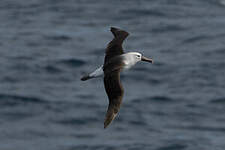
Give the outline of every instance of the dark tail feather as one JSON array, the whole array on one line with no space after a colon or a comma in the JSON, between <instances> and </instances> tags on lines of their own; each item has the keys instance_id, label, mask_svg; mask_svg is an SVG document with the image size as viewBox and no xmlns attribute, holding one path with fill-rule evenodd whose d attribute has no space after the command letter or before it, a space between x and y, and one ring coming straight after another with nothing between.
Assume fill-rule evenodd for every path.
<instances>
[{"instance_id":1,"label":"dark tail feather","mask_svg":"<svg viewBox=\"0 0 225 150\"><path fill-rule=\"evenodd\" d=\"M81 78L82 81L85 81L92 78L88 75L86 75Z\"/></svg>"}]
</instances>

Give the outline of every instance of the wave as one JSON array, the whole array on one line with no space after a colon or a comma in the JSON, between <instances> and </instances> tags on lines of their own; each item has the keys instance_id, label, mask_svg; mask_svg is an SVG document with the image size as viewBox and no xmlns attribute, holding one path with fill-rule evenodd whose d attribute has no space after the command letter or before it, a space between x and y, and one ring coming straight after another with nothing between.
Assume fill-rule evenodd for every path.
<instances>
[{"instance_id":1,"label":"wave","mask_svg":"<svg viewBox=\"0 0 225 150\"><path fill-rule=\"evenodd\" d=\"M122 10L121 13L123 14L127 14L137 16L150 16L165 17L166 15L166 14L158 10L149 10L151 9L145 10L131 9L127 10Z\"/></svg>"},{"instance_id":2,"label":"wave","mask_svg":"<svg viewBox=\"0 0 225 150\"><path fill-rule=\"evenodd\" d=\"M154 33L169 32L182 31L186 29L182 27L177 25L164 25L166 26L161 26L153 28L151 31Z\"/></svg>"},{"instance_id":3,"label":"wave","mask_svg":"<svg viewBox=\"0 0 225 150\"><path fill-rule=\"evenodd\" d=\"M225 6L225 0L220 0L219 3L223 6Z\"/></svg>"},{"instance_id":4,"label":"wave","mask_svg":"<svg viewBox=\"0 0 225 150\"><path fill-rule=\"evenodd\" d=\"M73 38L67 35L48 35L43 37L48 40L61 41L67 41L72 39Z\"/></svg>"},{"instance_id":5,"label":"wave","mask_svg":"<svg viewBox=\"0 0 225 150\"><path fill-rule=\"evenodd\" d=\"M152 101L157 102L170 102L175 101L173 99L167 96L155 96L148 98Z\"/></svg>"},{"instance_id":6,"label":"wave","mask_svg":"<svg viewBox=\"0 0 225 150\"><path fill-rule=\"evenodd\" d=\"M225 104L225 97L221 98L219 98L210 100L210 103L217 104Z\"/></svg>"},{"instance_id":7,"label":"wave","mask_svg":"<svg viewBox=\"0 0 225 150\"><path fill-rule=\"evenodd\" d=\"M30 103L44 103L48 102L44 100L39 98L26 96L18 95L1 94L0 94L0 105L4 106L6 105L10 105L10 106L19 104Z\"/></svg>"},{"instance_id":8,"label":"wave","mask_svg":"<svg viewBox=\"0 0 225 150\"><path fill-rule=\"evenodd\" d=\"M149 101L157 103L167 103L175 101L175 100L167 96L153 96L149 97L141 98L141 101L144 101L149 102ZM138 103L140 102L140 99L135 99L131 102Z\"/></svg>"},{"instance_id":9,"label":"wave","mask_svg":"<svg viewBox=\"0 0 225 150\"><path fill-rule=\"evenodd\" d=\"M43 68L49 73L53 73L53 74L57 73L61 73L63 71L56 66L52 65L48 65Z\"/></svg>"},{"instance_id":10,"label":"wave","mask_svg":"<svg viewBox=\"0 0 225 150\"><path fill-rule=\"evenodd\" d=\"M210 39L212 38L207 36L201 35L197 35L199 36L194 36L186 39L182 42L185 43L191 43L201 41L206 39Z\"/></svg>"},{"instance_id":11,"label":"wave","mask_svg":"<svg viewBox=\"0 0 225 150\"><path fill-rule=\"evenodd\" d=\"M70 59L64 59L57 62L58 64L62 64L70 67L80 67L84 65L85 63L86 65L86 62L82 60L73 58L68 58Z\"/></svg>"},{"instance_id":12,"label":"wave","mask_svg":"<svg viewBox=\"0 0 225 150\"><path fill-rule=\"evenodd\" d=\"M155 149L158 150L182 150L187 148L187 145L181 144L169 144L171 145L163 146L162 147Z\"/></svg>"},{"instance_id":13,"label":"wave","mask_svg":"<svg viewBox=\"0 0 225 150\"><path fill-rule=\"evenodd\" d=\"M53 122L63 125L69 125L73 126L78 125L85 125L91 122L96 122L101 121L96 118L98 117L88 117L78 118L74 118L70 117L72 118L65 118L57 120L53 120Z\"/></svg>"},{"instance_id":14,"label":"wave","mask_svg":"<svg viewBox=\"0 0 225 150\"><path fill-rule=\"evenodd\" d=\"M191 125L189 126L173 126L172 128L178 129L182 129L194 131L204 131L219 132L225 132L225 128L223 127L218 127L220 126L217 127L205 126Z\"/></svg>"}]
</instances>

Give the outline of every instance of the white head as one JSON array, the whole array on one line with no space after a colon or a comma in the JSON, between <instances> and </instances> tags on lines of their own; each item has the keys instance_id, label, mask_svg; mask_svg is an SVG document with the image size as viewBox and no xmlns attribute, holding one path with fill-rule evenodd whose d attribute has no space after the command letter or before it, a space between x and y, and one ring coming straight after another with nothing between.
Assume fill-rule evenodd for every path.
<instances>
[{"instance_id":1,"label":"white head","mask_svg":"<svg viewBox=\"0 0 225 150\"><path fill-rule=\"evenodd\" d=\"M149 58L145 57L140 53L136 52L130 52L126 54L129 56L127 57L131 57L128 59L132 59L132 61L136 63L140 61L146 61L152 63L153 63L153 60Z\"/></svg>"},{"instance_id":2,"label":"white head","mask_svg":"<svg viewBox=\"0 0 225 150\"><path fill-rule=\"evenodd\" d=\"M130 53L126 53L131 57L132 57L132 59L136 62L141 61L142 54L137 52L128 52Z\"/></svg>"},{"instance_id":3,"label":"white head","mask_svg":"<svg viewBox=\"0 0 225 150\"><path fill-rule=\"evenodd\" d=\"M137 63L137 62L142 61L146 61L152 63L153 63L153 60L145 57L141 54L137 52L130 52L125 54L124 53L125 59L125 64L127 65L126 68L129 68Z\"/></svg>"}]
</instances>

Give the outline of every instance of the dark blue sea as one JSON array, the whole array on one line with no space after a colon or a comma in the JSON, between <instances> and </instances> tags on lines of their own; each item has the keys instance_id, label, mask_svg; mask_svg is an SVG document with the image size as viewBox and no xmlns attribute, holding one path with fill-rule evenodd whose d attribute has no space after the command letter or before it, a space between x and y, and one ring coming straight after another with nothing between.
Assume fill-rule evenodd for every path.
<instances>
[{"instance_id":1,"label":"dark blue sea","mask_svg":"<svg viewBox=\"0 0 225 150\"><path fill-rule=\"evenodd\" d=\"M0 0L0 150L150 150L225 150L225 0L65 0ZM109 30L111 26L123 29L130 33L123 46L126 52L137 51L155 60L153 65L141 62L130 70L122 73L122 81L125 91L123 103L118 116L107 129L102 128L108 103L102 78L94 79L84 82L80 81L81 76L94 70L102 64L104 60L105 47L113 37Z\"/></svg>"}]
</instances>

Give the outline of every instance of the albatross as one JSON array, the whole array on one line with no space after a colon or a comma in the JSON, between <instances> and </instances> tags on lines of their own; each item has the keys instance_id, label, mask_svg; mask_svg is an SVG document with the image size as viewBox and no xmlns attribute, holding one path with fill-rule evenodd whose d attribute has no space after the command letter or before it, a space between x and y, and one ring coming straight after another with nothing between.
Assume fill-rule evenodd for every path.
<instances>
[{"instance_id":1,"label":"albatross","mask_svg":"<svg viewBox=\"0 0 225 150\"><path fill-rule=\"evenodd\" d=\"M114 119L118 113L119 110L121 105L123 96L124 94L124 90L122 85L120 81L120 72L125 69L128 69L135 65L137 62L141 61L145 61L153 64L153 60L149 58L143 56L141 53L137 52L132 52L124 53L122 46L123 42L127 37L129 33L123 30L113 27L111 27L111 31L114 36L113 40L108 44L106 50L105 55L104 64L94 71L93 72L86 75L81 78L82 81L86 81L86 80L102 76L104 77L104 85L109 101L108 107L104 122L104 128L106 128Z\"/></svg>"}]
</instances>

